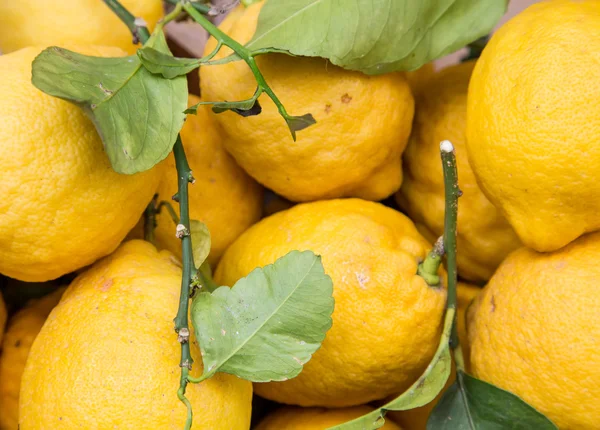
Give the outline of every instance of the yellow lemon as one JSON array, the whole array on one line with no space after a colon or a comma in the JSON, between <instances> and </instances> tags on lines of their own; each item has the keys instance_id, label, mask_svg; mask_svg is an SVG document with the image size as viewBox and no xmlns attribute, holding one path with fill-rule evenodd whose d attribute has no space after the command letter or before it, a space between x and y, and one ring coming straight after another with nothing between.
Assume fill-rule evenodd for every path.
<instances>
[{"instance_id":1,"label":"yellow lemon","mask_svg":"<svg viewBox=\"0 0 600 430\"><path fill-rule=\"evenodd\" d=\"M137 48L132 42L132 36L128 29L110 9L100 0L54 1L50 3L43 3L33 0L21 0L17 3L6 1L0 1L0 51L7 53L31 46L43 45L48 46L52 45L63 46L67 44L100 45L119 47L129 53L134 53ZM121 0L121 3L137 17L143 18L151 30L163 14L162 2L158 0Z\"/></svg>"},{"instance_id":2,"label":"yellow lemon","mask_svg":"<svg viewBox=\"0 0 600 430\"><path fill-rule=\"evenodd\" d=\"M600 417L600 321L597 316L600 305L600 292L597 281L600 276L600 269L597 263L600 256L600 233L593 233L580 238L558 251L550 253L539 253L525 247L512 253L502 264L469 310L468 319L468 331L471 344L471 367L475 376L516 394L551 419L562 430L597 430Z\"/></svg>"},{"instance_id":3,"label":"yellow lemon","mask_svg":"<svg viewBox=\"0 0 600 430\"><path fill-rule=\"evenodd\" d=\"M421 90L429 79L434 75L435 71L435 67L433 62L427 63L416 70L405 72L406 77L412 92L414 95L418 95Z\"/></svg>"},{"instance_id":4,"label":"yellow lemon","mask_svg":"<svg viewBox=\"0 0 600 430\"><path fill-rule=\"evenodd\" d=\"M373 411L373 408L366 406L359 406L337 409L309 408L293 407L287 406L279 409L269 415L257 426L255 430L325 430L329 428L352 420ZM400 427L387 419L381 430L400 430Z\"/></svg>"},{"instance_id":5,"label":"yellow lemon","mask_svg":"<svg viewBox=\"0 0 600 430\"><path fill-rule=\"evenodd\" d=\"M81 108L62 100L46 95L31 84L31 63L41 49L27 48L0 57L0 163L0 273L24 281L44 281L53 279L87 265L113 251L135 224L157 188L160 175L159 167L133 175L118 174L112 168L96 130ZM125 53L119 49L88 46L69 47L75 51L98 56L121 56Z\"/></svg>"},{"instance_id":6,"label":"yellow lemon","mask_svg":"<svg viewBox=\"0 0 600 430\"><path fill-rule=\"evenodd\" d=\"M445 392L455 380L455 369L453 364L451 374L444 388L436 397L433 401L421 407L404 411L389 411L385 417L389 417L407 429L414 430L426 430L426 425L432 411ZM476 286L460 282L457 289L457 314L456 319L458 336L462 349L467 370L471 367L469 359L470 349L466 328L466 311L481 289ZM389 401L398 396L397 395L387 399Z\"/></svg>"},{"instance_id":7,"label":"yellow lemon","mask_svg":"<svg viewBox=\"0 0 600 430\"><path fill-rule=\"evenodd\" d=\"M51 313L31 348L23 376L20 396L19 419L20 428L29 430L44 429L182 429L186 418L186 407L178 400L180 347L173 330L173 316L178 306L181 271L174 256L167 251L158 252L149 242L131 241L122 245L110 256L98 262L86 272L77 277L64 294L62 300ZM204 383L188 385L187 396L194 410L194 426L201 429L217 429L248 430L250 421L252 388L250 383L229 375L219 374ZM199 347L192 336L191 351L195 363L193 374L197 376L203 370Z\"/></svg>"},{"instance_id":8,"label":"yellow lemon","mask_svg":"<svg viewBox=\"0 0 600 430\"><path fill-rule=\"evenodd\" d=\"M41 298L32 300L22 309L12 316L8 325L2 345L2 351L0 357L0 430L16 430L18 426L18 407L21 378L32 343L41 329L49 313L59 301L64 291L63 287Z\"/></svg>"},{"instance_id":9,"label":"yellow lemon","mask_svg":"<svg viewBox=\"0 0 600 430\"><path fill-rule=\"evenodd\" d=\"M460 189L464 192L459 201L457 240L458 251L457 255L458 271L462 278L474 281L486 281L507 254L518 247L520 243L515 233L500 212L483 194L469 165L466 148L467 94L470 76L475 62L466 62L443 70L426 79L416 100L417 105L411 138L403 157L405 169L405 178L400 191L396 196L397 201L415 223L420 232L432 243L444 232L444 183L439 151L440 141L449 140L455 145Z\"/></svg>"},{"instance_id":10,"label":"yellow lemon","mask_svg":"<svg viewBox=\"0 0 600 430\"><path fill-rule=\"evenodd\" d=\"M222 146L222 131L220 126L214 119L209 106L201 106L198 110L198 114L188 116L181 133L186 155L196 181L189 185L189 199L190 217L204 222L210 230L212 245L208 261L214 265L228 246L247 228L260 219L263 205L263 192L261 187L240 168ZM179 256L181 255L181 242L175 235L176 225L167 211L163 210L157 217L156 237L159 245ZM159 199L172 202L171 197L178 191L175 161L172 153L165 162L166 166L158 189ZM190 95L190 105L201 101L195 96Z\"/></svg>"},{"instance_id":11,"label":"yellow lemon","mask_svg":"<svg viewBox=\"0 0 600 430\"><path fill-rule=\"evenodd\" d=\"M229 136L224 143L226 148L243 168L259 182L291 201L305 201L346 196L359 197L370 200L380 200L390 195L399 188L402 178L400 156L407 143L414 110L414 101L404 73L394 73L377 76L369 76L337 67L320 58L292 57L280 54L268 54L257 57L257 64L271 87L283 103L290 114L298 115L312 113L317 123L297 133L298 142L293 142L286 124L272 101L264 94L259 98L262 108L261 115L244 118L232 112L220 113L217 118ZM206 100L243 100L252 96L256 88L255 79L245 62L233 62L225 65L202 67L200 72L202 97ZM265 2L257 2L246 8L239 6L221 24L221 29L242 44L248 42L255 31L259 12ZM207 44L205 53L211 52L217 44L212 37ZM232 52L223 48L215 58L222 58Z\"/></svg>"},{"instance_id":12,"label":"yellow lemon","mask_svg":"<svg viewBox=\"0 0 600 430\"><path fill-rule=\"evenodd\" d=\"M600 50L600 2L593 0L550 0L533 5L504 25L491 39L477 63L470 83L468 101L467 147L470 164L483 191L492 203L501 210L525 245L539 251L551 251L561 248L584 233L600 229L600 182L597 178L600 167L600 146L598 142L600 130Z\"/></svg>"},{"instance_id":13,"label":"yellow lemon","mask_svg":"<svg viewBox=\"0 0 600 430\"><path fill-rule=\"evenodd\" d=\"M438 345L446 295L445 289L429 287L416 273L419 261L424 258L431 246L418 232L410 220L402 214L380 204L357 199L342 199L301 204L263 219L240 236L225 253L215 273L215 279L222 285L231 285L257 267L266 265L293 250L311 250L321 255L325 271L333 279L335 304L332 326L321 347L306 365L298 377L287 381L255 384L255 390L259 395L278 402L303 406L339 407L363 404L403 390L412 384L425 369Z\"/></svg>"}]
</instances>

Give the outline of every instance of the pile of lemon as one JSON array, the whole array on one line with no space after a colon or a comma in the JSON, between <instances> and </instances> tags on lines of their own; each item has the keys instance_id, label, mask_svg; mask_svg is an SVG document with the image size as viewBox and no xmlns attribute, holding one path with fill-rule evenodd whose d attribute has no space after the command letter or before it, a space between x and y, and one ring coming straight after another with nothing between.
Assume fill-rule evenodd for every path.
<instances>
[{"instance_id":1,"label":"pile of lemon","mask_svg":"<svg viewBox=\"0 0 600 430\"><path fill-rule=\"evenodd\" d=\"M478 59L435 71L430 64L415 72L369 76L335 67L323 59L269 54L257 58L260 69L289 112L311 112L317 121L293 142L272 101L261 97L262 114L245 119L231 112L216 115L207 107L187 119L181 134L196 182L190 189L190 216L207 224L213 237L209 260L219 285L231 285L257 267L269 264L292 250L311 250L322 256L324 268L334 281L334 323L322 345L298 377L287 381L253 384L223 373L187 389L197 429L249 429L253 393L284 405L258 423L256 430L324 429L363 415L386 399L404 391L425 371L439 343L447 291L429 286L417 273L417 266L443 231L444 186L439 154L439 141L450 140L456 149L460 190L458 229L459 329L470 373L516 394L564 429L596 430L600 421L600 232L600 150L600 1L549 0L532 6L500 28ZM178 191L173 155L148 171L130 176L114 173L95 128L79 107L42 93L31 84L31 62L45 46L60 45L88 55L121 56L135 51L126 29L101 1L53 2L51 6L29 0L18 3L0 2L0 181L0 274L20 281L41 283L76 274L69 286L32 301L9 317L0 296L0 430L107 429L181 429L187 412L178 399L180 349L172 330L181 281L180 244L167 211L158 215L157 247L140 239L136 224L155 192L165 201ZM243 100L255 91L254 76L242 62L200 68L201 93L204 100ZM235 8L219 27L242 44L251 40L263 2ZM413 411L390 413L384 429L422 430L436 401ZM160 0L122 2L152 27L163 13ZM202 361L196 340L191 343L195 374L201 374ZM265 187L282 197L265 205ZM213 51L217 41L210 39L205 52ZM217 59L231 53L223 48ZM190 94L190 105L200 101Z\"/></svg>"}]
</instances>

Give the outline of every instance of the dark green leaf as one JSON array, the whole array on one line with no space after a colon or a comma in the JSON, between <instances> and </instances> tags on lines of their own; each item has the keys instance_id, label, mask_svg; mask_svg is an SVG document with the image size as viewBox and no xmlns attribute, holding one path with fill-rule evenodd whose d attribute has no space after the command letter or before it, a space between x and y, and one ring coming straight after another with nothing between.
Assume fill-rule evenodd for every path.
<instances>
[{"instance_id":1,"label":"dark green leaf","mask_svg":"<svg viewBox=\"0 0 600 430\"><path fill-rule=\"evenodd\" d=\"M145 47L138 50L137 54L145 68L155 74L160 74L167 79L172 79L176 77L185 75L197 68L203 63L200 59L190 58L177 58L159 51L150 47Z\"/></svg>"},{"instance_id":2,"label":"dark green leaf","mask_svg":"<svg viewBox=\"0 0 600 430\"><path fill-rule=\"evenodd\" d=\"M542 414L513 394L459 371L455 382L444 394L432 413L427 424L427 430L557 430L556 426Z\"/></svg>"},{"instance_id":3,"label":"dark green leaf","mask_svg":"<svg viewBox=\"0 0 600 430\"><path fill-rule=\"evenodd\" d=\"M211 244L211 236L207 226L203 222L192 219L190 222L190 231L192 243L192 249L195 267L198 268L204 263L210 252Z\"/></svg>"},{"instance_id":4,"label":"dark green leaf","mask_svg":"<svg viewBox=\"0 0 600 430\"><path fill-rule=\"evenodd\" d=\"M131 174L149 169L166 157L171 150L185 119L184 110L187 104L187 82L184 76L169 80L153 74L143 67L138 57L104 58L86 56L57 47L52 47L45 50L34 60L32 68L32 82L39 89L50 95L74 102L82 107L94 123L103 141L104 146L113 167L119 173ZM161 52L169 52L162 33L148 42Z\"/></svg>"},{"instance_id":5,"label":"dark green leaf","mask_svg":"<svg viewBox=\"0 0 600 430\"><path fill-rule=\"evenodd\" d=\"M331 316L334 307L332 280L324 271L320 258L309 251L292 251L271 265L255 269L246 277L239 280L232 288L220 287L212 293L202 292L194 297L192 305L192 320L201 347L204 369L201 379L205 379L218 372L230 373L254 382L283 381L297 376L319 347L332 323Z\"/></svg>"},{"instance_id":6,"label":"dark green leaf","mask_svg":"<svg viewBox=\"0 0 600 430\"><path fill-rule=\"evenodd\" d=\"M212 105L212 111L218 114L230 110L244 117L247 117L257 115L261 113L262 109L258 101L259 92L258 89L252 98L246 100L229 102L225 101L221 102L212 101L204 102L200 102L193 106L192 106L185 110L185 113L190 114L196 114L197 110L200 105Z\"/></svg>"},{"instance_id":7,"label":"dark green leaf","mask_svg":"<svg viewBox=\"0 0 600 430\"><path fill-rule=\"evenodd\" d=\"M415 383L405 392L398 397L372 412L353 420L331 428L328 430L373 430L381 428L385 422L384 416L388 410L399 411L413 409L431 403L444 387L451 373L452 361L449 350L449 340L456 309L448 308L444 320L444 325L438 348L428 367Z\"/></svg>"},{"instance_id":8,"label":"dark green leaf","mask_svg":"<svg viewBox=\"0 0 600 430\"><path fill-rule=\"evenodd\" d=\"M489 32L506 11L508 0L424 0L414 1L380 0L345 2L337 0L269 0L261 11L256 32L253 38L246 46L252 50L283 51L296 55L326 57L334 64L349 69L362 71L369 74L378 74L401 70L413 70L428 62L455 51Z\"/></svg>"}]
</instances>

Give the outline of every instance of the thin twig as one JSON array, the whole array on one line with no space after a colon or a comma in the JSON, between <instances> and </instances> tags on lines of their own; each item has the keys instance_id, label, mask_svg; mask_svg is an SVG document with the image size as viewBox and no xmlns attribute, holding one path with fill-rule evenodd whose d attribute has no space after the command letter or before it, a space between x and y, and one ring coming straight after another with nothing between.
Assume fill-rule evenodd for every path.
<instances>
[{"instance_id":1,"label":"thin twig","mask_svg":"<svg viewBox=\"0 0 600 430\"><path fill-rule=\"evenodd\" d=\"M445 189L445 208L444 231L444 247L446 256L448 293L447 308L457 309L457 274L456 255L457 251L456 240L458 205L458 199L461 194L458 184L458 178L455 153L454 148L451 142L446 140L440 143L440 147ZM457 370L464 371L464 361L457 334L456 321L454 322L450 341L450 346L454 353Z\"/></svg>"},{"instance_id":2,"label":"thin twig","mask_svg":"<svg viewBox=\"0 0 600 430\"><path fill-rule=\"evenodd\" d=\"M183 270L179 305L177 314L175 318L175 327L181 347L181 358L180 363L181 371L180 386L177 393L178 397L185 405L187 409L186 430L191 428L192 422L192 411L191 404L185 396L189 371L192 367L193 362L190 352L188 317L191 280L195 274L190 233L188 189L188 184L194 180L187 161L181 139L178 134L173 150L178 177L178 199L180 206L180 214L178 227L183 225L183 229L177 229L178 233L182 240ZM137 19L116 0L104 0L107 5L128 27L134 36L144 43L148 41L150 35L146 27L140 27ZM180 13L181 8L177 7L175 11L164 18L159 27L160 30L170 20Z\"/></svg>"}]
</instances>

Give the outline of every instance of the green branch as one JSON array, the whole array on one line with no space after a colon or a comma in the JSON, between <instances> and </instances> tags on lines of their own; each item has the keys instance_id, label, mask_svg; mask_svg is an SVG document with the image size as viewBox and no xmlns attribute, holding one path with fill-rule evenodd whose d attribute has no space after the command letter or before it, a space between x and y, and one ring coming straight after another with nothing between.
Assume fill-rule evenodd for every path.
<instances>
[{"instance_id":1,"label":"green branch","mask_svg":"<svg viewBox=\"0 0 600 430\"><path fill-rule=\"evenodd\" d=\"M254 103L263 92L267 94L275 104L280 114L285 120L291 132L293 139L296 140L296 132L308 127L316 122L310 113L299 117L289 115L282 103L267 83L256 63L255 56L259 54L250 50L231 38L211 22L197 10L193 6L191 2L184 2L183 9L213 37L217 40L217 49L210 55L214 55L223 44L233 50L250 68L254 76L258 86L256 91L251 100Z\"/></svg>"},{"instance_id":2,"label":"green branch","mask_svg":"<svg viewBox=\"0 0 600 430\"><path fill-rule=\"evenodd\" d=\"M457 252L456 239L458 207L458 199L461 194L458 184L458 178L455 153L454 148L451 142L446 140L440 143L440 148L443 170L445 193L444 245L447 260L448 292L447 309L456 309L457 305L457 271L456 256ZM464 361L462 352L457 334L456 320L453 325L450 341L450 346L454 353L457 370L464 371Z\"/></svg>"},{"instance_id":3,"label":"green branch","mask_svg":"<svg viewBox=\"0 0 600 430\"><path fill-rule=\"evenodd\" d=\"M190 333L188 323L189 296L192 277L195 273L190 234L188 188L188 184L194 180L187 161L181 139L178 134L173 150L178 177L178 199L180 206L180 212L179 223L176 230L177 235L182 241L183 268L180 298L177 314L175 318L175 329L178 341L181 345L181 355L180 366L182 370L179 388L177 394L179 398L185 405L187 409L187 414L185 430L191 429L192 421L192 411L191 404L185 396L188 379L188 375L193 363L190 353ZM104 0L107 5L127 26L135 37L145 44L151 38L146 26L141 26L138 20L116 0ZM170 19L174 19L181 11L181 7L177 7L174 11L165 17L158 26L159 32Z\"/></svg>"},{"instance_id":4,"label":"green branch","mask_svg":"<svg viewBox=\"0 0 600 430\"><path fill-rule=\"evenodd\" d=\"M129 12L126 8L122 6L118 0L103 0L106 5L119 17L124 24L126 24L133 36L133 43L136 44L139 42L145 43L149 39L150 35L144 20L140 18L137 18Z\"/></svg>"}]
</instances>

